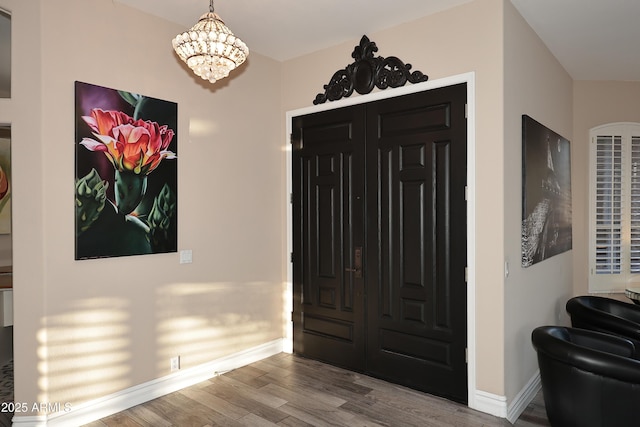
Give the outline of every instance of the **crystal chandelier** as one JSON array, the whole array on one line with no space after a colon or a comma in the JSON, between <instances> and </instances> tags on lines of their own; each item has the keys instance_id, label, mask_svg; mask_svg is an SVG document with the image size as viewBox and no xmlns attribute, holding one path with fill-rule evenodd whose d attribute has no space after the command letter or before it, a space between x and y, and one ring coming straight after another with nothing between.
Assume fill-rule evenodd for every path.
<instances>
[{"instance_id":1,"label":"crystal chandelier","mask_svg":"<svg viewBox=\"0 0 640 427\"><path fill-rule=\"evenodd\" d=\"M198 22L189 30L177 35L172 41L173 47L180 58L193 70L195 74L212 83L218 80L228 76L229 72L242 64L248 55L248 46L234 35L214 11L213 0L210 0L209 12L201 16Z\"/></svg>"}]
</instances>

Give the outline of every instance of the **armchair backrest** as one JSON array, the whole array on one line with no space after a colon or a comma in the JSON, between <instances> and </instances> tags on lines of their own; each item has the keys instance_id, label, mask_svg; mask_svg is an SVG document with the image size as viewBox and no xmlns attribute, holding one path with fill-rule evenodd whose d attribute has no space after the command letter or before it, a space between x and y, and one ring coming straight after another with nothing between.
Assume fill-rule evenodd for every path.
<instances>
[{"instance_id":1,"label":"armchair backrest","mask_svg":"<svg viewBox=\"0 0 640 427\"><path fill-rule=\"evenodd\" d=\"M534 329L531 339L537 353L546 411L552 426L575 427L616 427L637 425L637 406L640 401L640 362L632 357L636 351L634 343L627 339L593 331L553 326L545 326Z\"/></svg>"},{"instance_id":2,"label":"armchair backrest","mask_svg":"<svg viewBox=\"0 0 640 427\"><path fill-rule=\"evenodd\" d=\"M571 318L571 322L573 327L593 330L618 335L632 340L640 352L640 306L633 304L608 298L596 296L579 296L569 299L566 305L566 309Z\"/></svg>"},{"instance_id":3,"label":"armchair backrest","mask_svg":"<svg viewBox=\"0 0 640 427\"><path fill-rule=\"evenodd\" d=\"M595 296L580 296L574 298L586 305L594 308L594 309L610 313L621 318L640 324L640 307L630 302L625 302L610 298Z\"/></svg>"}]
</instances>

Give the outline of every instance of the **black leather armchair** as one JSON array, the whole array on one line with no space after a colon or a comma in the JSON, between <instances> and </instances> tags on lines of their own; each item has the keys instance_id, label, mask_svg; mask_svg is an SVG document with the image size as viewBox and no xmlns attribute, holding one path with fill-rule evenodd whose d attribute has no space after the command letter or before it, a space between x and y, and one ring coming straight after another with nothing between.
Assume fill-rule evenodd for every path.
<instances>
[{"instance_id":1,"label":"black leather armchair","mask_svg":"<svg viewBox=\"0 0 640 427\"><path fill-rule=\"evenodd\" d=\"M548 418L551 426L568 427L627 427L640 425L640 415L637 408L640 403L640 361L632 358L635 353L635 345L628 339L593 331L553 326L541 326L532 331L532 343L537 352L544 400Z\"/></svg>"},{"instance_id":2,"label":"black leather armchair","mask_svg":"<svg viewBox=\"0 0 640 427\"><path fill-rule=\"evenodd\" d=\"M571 319L572 327L592 330L621 336L629 339L635 344L637 351L640 351L640 306L633 304L609 298L594 296L579 296L569 299L566 305L566 309Z\"/></svg>"}]
</instances>

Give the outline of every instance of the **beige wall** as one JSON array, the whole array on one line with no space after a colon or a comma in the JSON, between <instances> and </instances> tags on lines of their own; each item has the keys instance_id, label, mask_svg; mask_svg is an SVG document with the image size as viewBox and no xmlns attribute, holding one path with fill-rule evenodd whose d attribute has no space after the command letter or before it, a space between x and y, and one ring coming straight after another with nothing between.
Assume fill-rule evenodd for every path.
<instances>
[{"instance_id":1,"label":"beige wall","mask_svg":"<svg viewBox=\"0 0 640 427\"><path fill-rule=\"evenodd\" d=\"M504 280L505 340L505 394L510 402L529 380L533 378L538 368L536 356L531 345L531 332L536 326L567 323L564 305L572 293L572 250L525 268L521 267L522 179L522 115L526 114L571 141L572 137L572 81L570 77L519 14L509 0L505 2L505 26L504 133L505 147L504 164L505 186L504 190L505 208L504 236L505 259L509 264L509 276ZM574 143L571 147L574 156Z\"/></svg>"},{"instance_id":2,"label":"beige wall","mask_svg":"<svg viewBox=\"0 0 640 427\"><path fill-rule=\"evenodd\" d=\"M619 122L640 122L640 110L637 103L640 98L640 82L582 81L574 81L573 119L573 130L574 138L572 146L572 156L576 167L573 173L574 207L574 273L573 290L576 295L588 293L588 229L589 141L589 132L591 128L608 123ZM628 301L623 295L619 294L614 297Z\"/></svg>"},{"instance_id":3,"label":"beige wall","mask_svg":"<svg viewBox=\"0 0 640 427\"><path fill-rule=\"evenodd\" d=\"M286 198L281 179L284 167L283 142L280 131L280 63L253 53L245 66L230 78L211 87L192 75L174 54L169 41L184 28L109 0L80 0L38 1L0 0L0 6L13 12L14 44L26 49L15 51L14 90L7 119L12 122L15 175L14 223L16 402L70 402L75 404L109 394L169 374L169 358L179 354L184 369L283 337L283 238L282 220ZM74 98L74 80L145 94L178 103L179 248L193 250L193 264L180 265L178 253L93 260L74 261Z\"/></svg>"},{"instance_id":4,"label":"beige wall","mask_svg":"<svg viewBox=\"0 0 640 427\"><path fill-rule=\"evenodd\" d=\"M309 106L333 73L352 62L351 53L358 39L280 64L253 52L244 68L213 86L199 82L175 57L168 42L183 28L109 0L70 0L46 1L0 0L0 6L12 12L14 36L22 48L14 51L13 99L0 101L0 123L12 123L14 178L14 228L16 395L16 401L87 401L168 374L169 358L179 354L186 368L281 337L286 257L284 112ZM476 267L477 389L512 400L537 368L529 338L531 329L541 323L565 323L563 301L584 282L580 248L526 269L520 268L521 174L521 114L528 114L573 141L574 248L583 247L586 239L584 220L586 151L579 147L590 127L607 122L614 105L631 112L640 91L636 84L572 82L507 0L476 0L471 3L368 36L378 44L380 56L397 56L434 79L474 71L476 76L476 174L477 204ZM178 102L179 248L193 250L193 264L179 265L177 253L74 262L73 185L74 167L73 84L75 80L136 92ZM637 115L615 115L610 121L639 120ZM504 278L504 260L510 263L510 277Z\"/></svg>"},{"instance_id":5,"label":"beige wall","mask_svg":"<svg viewBox=\"0 0 640 427\"><path fill-rule=\"evenodd\" d=\"M42 81L40 72L42 61L40 56L41 48L40 8L38 1L0 0L0 7L12 13L12 41L19 40L21 49L12 49L12 64L14 70L21 70L12 74L12 99L0 101L0 122L12 124L12 206L13 210L12 227L13 235L14 293L14 353L20 356L14 359L15 377L15 401L23 399L27 402L35 402L38 395L40 382L38 352L37 335L44 313L44 286L43 209L42 200L44 176L41 134L42 129L41 94Z\"/></svg>"},{"instance_id":6,"label":"beige wall","mask_svg":"<svg viewBox=\"0 0 640 427\"><path fill-rule=\"evenodd\" d=\"M503 224L503 171L494 165L503 163L503 139L500 131L503 127L502 82L503 74L502 45L502 0L478 0L471 3L405 24L396 28L366 35L378 46L380 56L396 56L412 65L414 70L420 70L433 79L474 71L476 75L477 143L477 168L476 172L477 196L477 291L476 324L478 332L477 349L477 384L479 389L499 395L504 394L503 349L503 283L502 274L503 246L503 229L487 224ZM315 96L329 80L333 73L352 62L351 53L359 42L358 38L338 46L288 61L283 64L283 112L310 106Z\"/></svg>"}]
</instances>

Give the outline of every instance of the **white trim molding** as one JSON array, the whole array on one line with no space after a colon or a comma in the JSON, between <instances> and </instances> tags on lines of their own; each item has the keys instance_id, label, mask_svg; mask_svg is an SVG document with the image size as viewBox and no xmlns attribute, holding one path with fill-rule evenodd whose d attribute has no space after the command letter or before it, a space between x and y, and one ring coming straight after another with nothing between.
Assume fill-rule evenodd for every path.
<instances>
[{"instance_id":1,"label":"white trim molding","mask_svg":"<svg viewBox=\"0 0 640 427\"><path fill-rule=\"evenodd\" d=\"M538 370L534 375L520 391L515 397L511 403L508 404L507 397L479 390L476 390L474 398L476 407L474 409L502 418L506 418L512 425L519 417L536 395L541 388L540 375Z\"/></svg>"},{"instance_id":2,"label":"white trim molding","mask_svg":"<svg viewBox=\"0 0 640 427\"><path fill-rule=\"evenodd\" d=\"M541 388L540 372L538 370L532 378L525 385L508 406L506 419L513 424L520 416L535 397Z\"/></svg>"},{"instance_id":3,"label":"white trim molding","mask_svg":"<svg viewBox=\"0 0 640 427\"><path fill-rule=\"evenodd\" d=\"M286 112L286 155L287 191L290 195L292 191L291 147L289 139L292 131L292 121L293 117L400 96L458 84L466 83L467 87L467 267L468 271L467 292L467 309L468 403L468 407L485 412L482 394L477 395L476 384L476 243L476 123L475 71L461 74L363 95L290 111ZM287 258L293 250L292 237L292 219L291 204L286 206L287 218ZM292 323L288 321L285 348L292 349ZM292 288L292 268L289 262L287 281L290 292ZM284 310L287 317L293 310L292 299ZM506 417L506 411L502 417Z\"/></svg>"},{"instance_id":4,"label":"white trim molding","mask_svg":"<svg viewBox=\"0 0 640 427\"><path fill-rule=\"evenodd\" d=\"M92 422L125 410L132 407L193 385L229 371L242 367L282 352L283 348L283 339L278 339L249 349L162 377L100 398L77 405L72 406L68 412L60 412L46 416L13 416L13 427L63 427L78 426Z\"/></svg>"},{"instance_id":5,"label":"white trim molding","mask_svg":"<svg viewBox=\"0 0 640 427\"><path fill-rule=\"evenodd\" d=\"M475 390L474 401L475 405L473 409L502 418L506 418L507 414L507 400L506 396L498 395L480 390Z\"/></svg>"}]
</instances>

